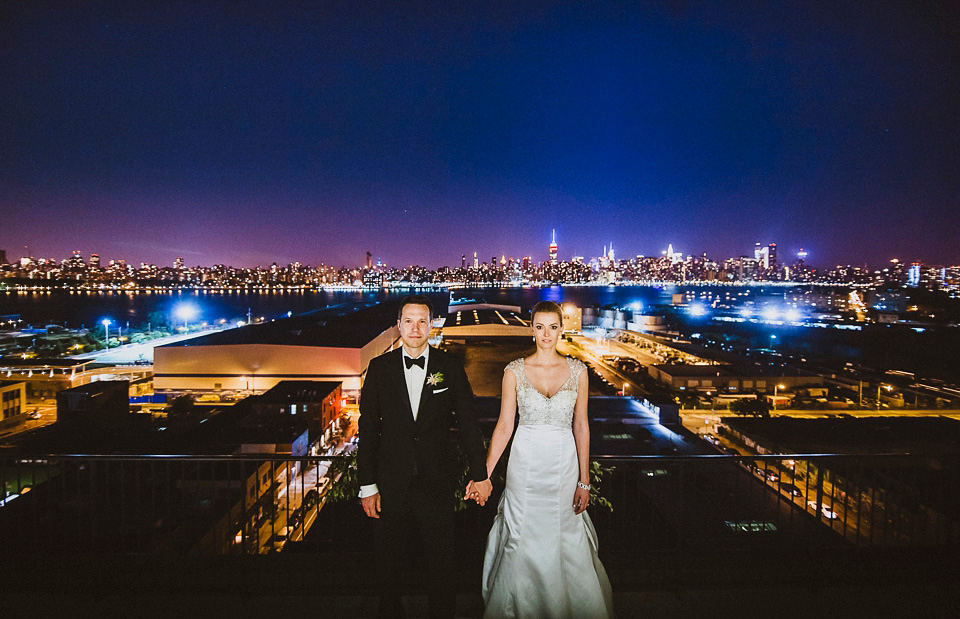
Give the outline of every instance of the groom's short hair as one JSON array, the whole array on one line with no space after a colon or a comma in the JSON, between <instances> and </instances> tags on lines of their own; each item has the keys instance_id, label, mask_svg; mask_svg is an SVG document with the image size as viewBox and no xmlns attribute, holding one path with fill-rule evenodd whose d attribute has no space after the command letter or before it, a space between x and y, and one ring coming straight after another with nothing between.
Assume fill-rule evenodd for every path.
<instances>
[{"instance_id":1,"label":"groom's short hair","mask_svg":"<svg viewBox=\"0 0 960 619\"><path fill-rule=\"evenodd\" d=\"M427 307L430 320L433 318L433 307L429 298L423 295L408 295L401 300L397 316L398 322L402 317L403 308L409 305L422 305Z\"/></svg>"}]
</instances>

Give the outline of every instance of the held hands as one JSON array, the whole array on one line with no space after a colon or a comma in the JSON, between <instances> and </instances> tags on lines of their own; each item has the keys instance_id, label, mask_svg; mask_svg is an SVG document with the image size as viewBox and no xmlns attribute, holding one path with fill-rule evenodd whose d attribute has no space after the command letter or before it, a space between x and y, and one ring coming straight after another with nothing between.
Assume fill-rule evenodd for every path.
<instances>
[{"instance_id":1,"label":"held hands","mask_svg":"<svg viewBox=\"0 0 960 619\"><path fill-rule=\"evenodd\" d=\"M573 507L575 514L581 514L587 507L589 502L590 494L589 485L585 488L578 484L573 499Z\"/></svg>"},{"instance_id":2,"label":"held hands","mask_svg":"<svg viewBox=\"0 0 960 619\"><path fill-rule=\"evenodd\" d=\"M486 503L493 489L492 483L489 478L480 482L476 482L472 480L467 484L464 495L465 499L473 500L478 504L482 506Z\"/></svg>"}]
</instances>

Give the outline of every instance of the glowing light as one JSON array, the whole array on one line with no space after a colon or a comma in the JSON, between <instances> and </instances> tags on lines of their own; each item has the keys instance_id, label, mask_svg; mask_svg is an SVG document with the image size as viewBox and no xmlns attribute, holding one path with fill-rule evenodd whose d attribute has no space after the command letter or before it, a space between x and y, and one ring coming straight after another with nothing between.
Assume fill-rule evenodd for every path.
<instances>
[{"instance_id":1,"label":"glowing light","mask_svg":"<svg viewBox=\"0 0 960 619\"><path fill-rule=\"evenodd\" d=\"M697 317L704 316L706 313L706 308L701 304L697 303L695 304L691 304L688 309L688 313L692 316Z\"/></svg>"},{"instance_id":2,"label":"glowing light","mask_svg":"<svg viewBox=\"0 0 960 619\"><path fill-rule=\"evenodd\" d=\"M780 314L778 309L774 307L766 307L762 312L762 317L766 320L773 321L778 319Z\"/></svg>"},{"instance_id":3,"label":"glowing light","mask_svg":"<svg viewBox=\"0 0 960 619\"><path fill-rule=\"evenodd\" d=\"M796 322L802 319L802 315L800 311L795 308L789 308L785 313L785 319L792 322Z\"/></svg>"},{"instance_id":4,"label":"glowing light","mask_svg":"<svg viewBox=\"0 0 960 619\"><path fill-rule=\"evenodd\" d=\"M179 320L183 320L185 323L196 317L199 313L199 308L195 305L191 303L179 303L174 309L174 314Z\"/></svg>"}]
</instances>

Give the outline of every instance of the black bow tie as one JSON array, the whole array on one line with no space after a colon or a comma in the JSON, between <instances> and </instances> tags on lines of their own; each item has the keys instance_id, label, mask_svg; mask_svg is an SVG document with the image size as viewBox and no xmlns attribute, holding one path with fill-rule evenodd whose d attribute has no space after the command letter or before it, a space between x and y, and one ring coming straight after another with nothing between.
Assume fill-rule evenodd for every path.
<instances>
[{"instance_id":1,"label":"black bow tie","mask_svg":"<svg viewBox=\"0 0 960 619\"><path fill-rule=\"evenodd\" d=\"M404 355L405 368L410 369L414 365L416 365L422 369L425 369L425 357L421 356L417 358L412 358Z\"/></svg>"}]
</instances>

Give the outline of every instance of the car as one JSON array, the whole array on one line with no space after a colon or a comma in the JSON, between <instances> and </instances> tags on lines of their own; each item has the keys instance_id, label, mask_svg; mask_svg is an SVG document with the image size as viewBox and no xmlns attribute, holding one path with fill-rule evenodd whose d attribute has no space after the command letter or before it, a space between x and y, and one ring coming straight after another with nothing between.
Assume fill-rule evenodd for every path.
<instances>
[{"instance_id":1,"label":"car","mask_svg":"<svg viewBox=\"0 0 960 619\"><path fill-rule=\"evenodd\" d=\"M28 412L28 417L32 419L41 419L41 414L36 410L34 410L29 413Z\"/></svg>"},{"instance_id":2,"label":"car","mask_svg":"<svg viewBox=\"0 0 960 619\"><path fill-rule=\"evenodd\" d=\"M794 497L799 497L803 494L801 490L795 485L791 483L785 482L779 482L779 489L785 492Z\"/></svg>"},{"instance_id":3,"label":"car","mask_svg":"<svg viewBox=\"0 0 960 619\"><path fill-rule=\"evenodd\" d=\"M765 471L766 480L772 482L779 481L780 475L778 471L770 469Z\"/></svg>"},{"instance_id":4,"label":"car","mask_svg":"<svg viewBox=\"0 0 960 619\"><path fill-rule=\"evenodd\" d=\"M832 510L825 505L820 507L822 513L827 519L832 520L838 519L841 517L837 513Z\"/></svg>"},{"instance_id":5,"label":"car","mask_svg":"<svg viewBox=\"0 0 960 619\"><path fill-rule=\"evenodd\" d=\"M297 527L301 524L303 520L304 510L303 506L301 506L292 511L288 517L287 521L289 526L293 528Z\"/></svg>"},{"instance_id":6,"label":"car","mask_svg":"<svg viewBox=\"0 0 960 619\"><path fill-rule=\"evenodd\" d=\"M820 510L824 517L830 520L840 519L840 516L836 512L831 509L826 505L821 505ZM812 500L807 502L807 504L810 509L816 511L817 507L817 502Z\"/></svg>"},{"instance_id":7,"label":"car","mask_svg":"<svg viewBox=\"0 0 960 619\"><path fill-rule=\"evenodd\" d=\"M729 455L736 456L741 456L742 454L738 451L735 449L731 447L725 447L721 449L725 453Z\"/></svg>"}]
</instances>

